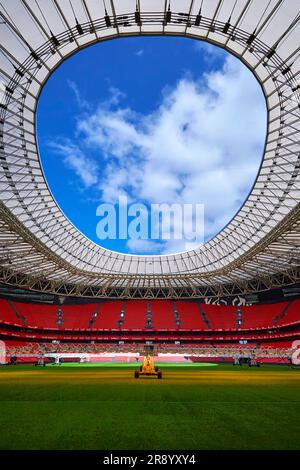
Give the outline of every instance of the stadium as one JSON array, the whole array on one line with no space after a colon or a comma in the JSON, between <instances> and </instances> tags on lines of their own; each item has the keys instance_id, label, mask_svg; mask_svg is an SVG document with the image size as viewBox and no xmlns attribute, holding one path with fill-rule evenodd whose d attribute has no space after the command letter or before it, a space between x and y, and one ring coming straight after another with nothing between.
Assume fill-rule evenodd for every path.
<instances>
[{"instance_id":1,"label":"stadium","mask_svg":"<svg viewBox=\"0 0 300 470\"><path fill-rule=\"evenodd\" d=\"M294 450L300 447L300 349L300 204L300 66L300 6L297 0L98 0L1 0L0 5L0 161L0 431L0 449L112 449ZM262 161L254 184L244 203L226 226L202 246L180 253L160 255L132 255L106 249L92 241L73 225L58 205L45 178L37 145L36 116L39 97L50 76L75 53L94 44L116 39L142 36L174 36L204 41L219 47L236 57L250 70L262 89L267 109L267 130ZM135 378L136 370L142 371L144 357L150 357L162 373L161 381L152 376Z\"/></svg>"}]
</instances>

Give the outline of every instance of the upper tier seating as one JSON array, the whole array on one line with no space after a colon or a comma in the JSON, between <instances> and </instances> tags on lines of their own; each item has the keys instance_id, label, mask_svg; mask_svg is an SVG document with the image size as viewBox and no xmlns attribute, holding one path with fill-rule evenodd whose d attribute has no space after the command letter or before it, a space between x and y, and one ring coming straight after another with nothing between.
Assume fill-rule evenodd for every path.
<instances>
[{"instance_id":1,"label":"upper tier seating","mask_svg":"<svg viewBox=\"0 0 300 470\"><path fill-rule=\"evenodd\" d=\"M148 302L144 300L130 300L126 302L124 322L121 329L132 329L130 330L139 329L144 329L146 324L146 317Z\"/></svg>"},{"instance_id":2,"label":"upper tier seating","mask_svg":"<svg viewBox=\"0 0 300 470\"><path fill-rule=\"evenodd\" d=\"M164 301L156 300L151 301L151 306L153 326L154 329L169 330L173 330L179 328L176 324L174 312L174 302L167 300Z\"/></svg>"},{"instance_id":3,"label":"upper tier seating","mask_svg":"<svg viewBox=\"0 0 300 470\"><path fill-rule=\"evenodd\" d=\"M244 306L242 307L243 317L243 329L252 328L268 328L276 326L276 318L280 316L286 306L286 302L280 302L280 303L260 305Z\"/></svg>"},{"instance_id":4,"label":"upper tier seating","mask_svg":"<svg viewBox=\"0 0 300 470\"><path fill-rule=\"evenodd\" d=\"M57 306L50 305L44 304L27 304L19 302L13 302L16 309L26 320L26 326L30 327L39 328L57 328L56 321L56 316Z\"/></svg>"},{"instance_id":5,"label":"upper tier seating","mask_svg":"<svg viewBox=\"0 0 300 470\"><path fill-rule=\"evenodd\" d=\"M123 302L121 301L112 301L110 302L102 302L100 305L99 312L97 316L96 320L92 327L92 330L113 330L119 328L118 323L119 318L120 320L120 314L122 310Z\"/></svg>"},{"instance_id":6,"label":"upper tier seating","mask_svg":"<svg viewBox=\"0 0 300 470\"><path fill-rule=\"evenodd\" d=\"M221 306L208 304L204 305L202 304L201 306L211 324L213 330L222 329L220 330L233 329L237 329L236 324L236 316L237 306Z\"/></svg>"},{"instance_id":7,"label":"upper tier seating","mask_svg":"<svg viewBox=\"0 0 300 470\"><path fill-rule=\"evenodd\" d=\"M0 299L0 322L6 323L14 325L23 326L24 322L17 316L15 311L12 306L12 304L5 299Z\"/></svg>"},{"instance_id":8,"label":"upper tier seating","mask_svg":"<svg viewBox=\"0 0 300 470\"><path fill-rule=\"evenodd\" d=\"M82 304L75 307L72 305L64 305L61 307L63 314L63 320L62 329L87 329L91 318L93 313L97 311L98 305L96 304Z\"/></svg>"},{"instance_id":9,"label":"upper tier seating","mask_svg":"<svg viewBox=\"0 0 300 470\"><path fill-rule=\"evenodd\" d=\"M114 301L105 301L91 304L61 305L38 304L9 301L5 299L0 299L0 323L21 328L32 328L42 330L69 330L95 331L110 330L132 331L136 330L153 331L165 330L174 331L178 330L205 331L210 335L210 331L238 331L240 335L246 330L262 330L262 334L267 334L269 329L280 329L284 326L298 322L300 326L300 299L289 302L283 302L271 304L246 306L240 307L242 321L241 325L237 326L237 306L220 306L187 301L155 300L148 301L142 300ZM61 312L61 323L58 324L59 312ZM245 332L245 339L249 333Z\"/></svg>"},{"instance_id":10,"label":"upper tier seating","mask_svg":"<svg viewBox=\"0 0 300 470\"><path fill-rule=\"evenodd\" d=\"M201 315L198 303L191 302L177 301L176 305L179 315L181 322L181 329L202 330L207 329L207 326L205 324Z\"/></svg>"},{"instance_id":11,"label":"upper tier seating","mask_svg":"<svg viewBox=\"0 0 300 470\"><path fill-rule=\"evenodd\" d=\"M286 310L284 317L282 318L278 324L278 325L282 325L296 322L300 322L300 300L294 300L288 307Z\"/></svg>"}]
</instances>

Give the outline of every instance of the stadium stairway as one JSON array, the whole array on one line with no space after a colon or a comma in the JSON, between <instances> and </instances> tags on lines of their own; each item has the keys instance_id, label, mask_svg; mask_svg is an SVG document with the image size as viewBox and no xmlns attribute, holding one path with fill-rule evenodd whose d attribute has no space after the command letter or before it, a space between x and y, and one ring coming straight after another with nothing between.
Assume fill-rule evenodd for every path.
<instances>
[{"instance_id":1,"label":"stadium stairway","mask_svg":"<svg viewBox=\"0 0 300 470\"><path fill-rule=\"evenodd\" d=\"M19 321L25 326L27 325L27 321L26 317L21 314L18 310L15 304L9 300L7 302L10 307L16 316Z\"/></svg>"},{"instance_id":2,"label":"stadium stairway","mask_svg":"<svg viewBox=\"0 0 300 470\"><path fill-rule=\"evenodd\" d=\"M117 321L119 329L122 329L126 314L126 302L123 302L118 321Z\"/></svg>"},{"instance_id":3,"label":"stadium stairway","mask_svg":"<svg viewBox=\"0 0 300 470\"><path fill-rule=\"evenodd\" d=\"M0 299L0 317L1 323L3 323L18 326L22 326L23 324L20 319L16 316L15 312L11 305L10 305L6 299Z\"/></svg>"},{"instance_id":4,"label":"stadium stairway","mask_svg":"<svg viewBox=\"0 0 300 470\"><path fill-rule=\"evenodd\" d=\"M243 314L241 306L238 306L236 312L236 325L237 329L241 329L243 325Z\"/></svg>"},{"instance_id":5,"label":"stadium stairway","mask_svg":"<svg viewBox=\"0 0 300 470\"><path fill-rule=\"evenodd\" d=\"M284 306L284 307L281 313L274 318L273 322L274 326L280 324L282 322L286 315L293 302L291 301Z\"/></svg>"},{"instance_id":6,"label":"stadium stairway","mask_svg":"<svg viewBox=\"0 0 300 470\"><path fill-rule=\"evenodd\" d=\"M173 310L175 321L176 324L178 328L181 328L182 324L180 314L177 308L177 305L175 300L173 303Z\"/></svg>"},{"instance_id":7,"label":"stadium stairway","mask_svg":"<svg viewBox=\"0 0 300 470\"><path fill-rule=\"evenodd\" d=\"M60 305L57 310L57 314L56 323L58 328L62 328L64 323L64 317L63 313L62 308Z\"/></svg>"},{"instance_id":8,"label":"stadium stairway","mask_svg":"<svg viewBox=\"0 0 300 470\"><path fill-rule=\"evenodd\" d=\"M151 301L147 302L147 308L146 319L146 323L145 328L148 329L152 329L153 327L153 320L152 316Z\"/></svg>"},{"instance_id":9,"label":"stadium stairway","mask_svg":"<svg viewBox=\"0 0 300 470\"><path fill-rule=\"evenodd\" d=\"M94 312L92 314L88 322L88 329L91 329L96 321L96 319L99 313L100 307L100 303L96 308Z\"/></svg>"},{"instance_id":10,"label":"stadium stairway","mask_svg":"<svg viewBox=\"0 0 300 470\"><path fill-rule=\"evenodd\" d=\"M201 316L205 325L206 325L207 329L212 329L212 327L211 323L202 307L201 306L200 302L198 305Z\"/></svg>"}]
</instances>

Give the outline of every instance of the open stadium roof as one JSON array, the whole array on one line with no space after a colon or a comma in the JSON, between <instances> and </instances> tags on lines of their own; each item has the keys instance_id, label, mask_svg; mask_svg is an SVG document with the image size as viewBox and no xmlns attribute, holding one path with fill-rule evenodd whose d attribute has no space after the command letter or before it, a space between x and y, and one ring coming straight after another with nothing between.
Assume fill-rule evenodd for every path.
<instances>
[{"instance_id":1,"label":"open stadium roof","mask_svg":"<svg viewBox=\"0 0 300 470\"><path fill-rule=\"evenodd\" d=\"M0 0L0 198L0 282L63 295L98 296L198 296L239 294L296 283L300 276L299 234L300 158L300 3L293 0L104 0ZM177 35L208 41L220 46L237 56L249 67L259 82L265 95L268 113L267 135L262 164L255 185L241 209L223 230L203 246L187 252L173 255L149 256L127 255L109 251L95 244L76 229L61 211L51 194L42 171L37 146L35 125L37 101L43 86L50 75L62 62L77 51L96 42L131 35Z\"/></svg>"}]
</instances>

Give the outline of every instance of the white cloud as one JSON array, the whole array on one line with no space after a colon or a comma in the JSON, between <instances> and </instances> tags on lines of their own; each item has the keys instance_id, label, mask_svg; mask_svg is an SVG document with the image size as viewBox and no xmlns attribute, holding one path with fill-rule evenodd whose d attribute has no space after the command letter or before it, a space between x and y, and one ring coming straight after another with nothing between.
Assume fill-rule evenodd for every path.
<instances>
[{"instance_id":1,"label":"white cloud","mask_svg":"<svg viewBox=\"0 0 300 470\"><path fill-rule=\"evenodd\" d=\"M88 101L84 99L76 83L70 80L68 80L67 83L69 87L73 92L75 96L76 101L78 106L81 110L88 110L90 109L90 105Z\"/></svg>"},{"instance_id":2,"label":"white cloud","mask_svg":"<svg viewBox=\"0 0 300 470\"><path fill-rule=\"evenodd\" d=\"M72 169L79 178L86 188L90 187L98 182L98 165L94 160L89 158L85 156L79 148L68 141L62 143L56 143L51 145L52 147L57 153L62 155L65 164L68 168Z\"/></svg>"},{"instance_id":3,"label":"white cloud","mask_svg":"<svg viewBox=\"0 0 300 470\"><path fill-rule=\"evenodd\" d=\"M78 124L78 130L82 132L84 136L86 144L99 148L107 156L111 156L121 158L130 153L132 149L140 139L140 135L131 121L135 118L135 114L131 110L126 108L124 109L111 110L101 106L97 111L88 118L80 121Z\"/></svg>"},{"instance_id":4,"label":"white cloud","mask_svg":"<svg viewBox=\"0 0 300 470\"><path fill-rule=\"evenodd\" d=\"M118 105L122 99L124 99L126 96L127 95L117 88L112 86L110 86L109 89L110 96L106 103L109 106Z\"/></svg>"},{"instance_id":5,"label":"white cloud","mask_svg":"<svg viewBox=\"0 0 300 470\"><path fill-rule=\"evenodd\" d=\"M129 251L134 254L144 253L145 254L164 254L180 252L190 250L196 248L200 244L197 242L188 242L185 240L177 240L159 241L139 239L130 239L126 242L126 246Z\"/></svg>"},{"instance_id":6,"label":"white cloud","mask_svg":"<svg viewBox=\"0 0 300 470\"><path fill-rule=\"evenodd\" d=\"M195 42L194 47L196 51L200 52L206 63L211 65L215 63L217 61L222 60L226 58L226 51L220 47L214 45L210 43L199 40Z\"/></svg>"},{"instance_id":7,"label":"white cloud","mask_svg":"<svg viewBox=\"0 0 300 470\"><path fill-rule=\"evenodd\" d=\"M117 90L112 95L116 99L101 104L95 112L81 117L77 127L80 143L85 155L90 151L97 152L102 160L101 176L95 176L94 163L73 149L73 158L66 156L66 163L71 166L82 179L98 188L104 202L115 202L120 194L128 193L132 201L155 203L205 203L205 238L211 237L229 221L244 201L253 183L261 160L265 135L266 113L264 98L257 82L247 68L231 55L220 70L210 72L197 81L187 78L180 80L173 89L164 91L161 104L155 112L147 115L140 115L130 108L119 106L123 95ZM194 246L192 242L182 241L166 241L161 247L164 253L189 249ZM142 241L128 241L128 248L134 251L134 246L145 252L152 244ZM83 177L81 161L88 170Z\"/></svg>"},{"instance_id":8,"label":"white cloud","mask_svg":"<svg viewBox=\"0 0 300 470\"><path fill-rule=\"evenodd\" d=\"M145 254L149 253L158 252L160 253L164 246L164 243L158 241L156 242L152 240L136 239L129 239L126 243L128 250L134 254L135 253L145 253Z\"/></svg>"}]
</instances>

